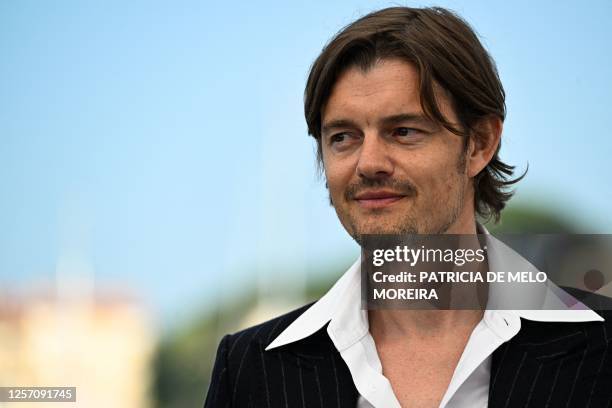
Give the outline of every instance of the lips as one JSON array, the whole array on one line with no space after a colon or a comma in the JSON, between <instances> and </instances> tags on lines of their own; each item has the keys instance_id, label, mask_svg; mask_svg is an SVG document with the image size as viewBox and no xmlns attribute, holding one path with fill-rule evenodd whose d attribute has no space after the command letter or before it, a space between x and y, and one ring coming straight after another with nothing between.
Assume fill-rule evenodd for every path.
<instances>
[{"instance_id":1,"label":"lips","mask_svg":"<svg viewBox=\"0 0 612 408\"><path fill-rule=\"evenodd\" d=\"M356 195L354 198L362 208L382 208L387 207L391 205L405 197L406 195L394 192L388 191L368 191Z\"/></svg>"}]
</instances>

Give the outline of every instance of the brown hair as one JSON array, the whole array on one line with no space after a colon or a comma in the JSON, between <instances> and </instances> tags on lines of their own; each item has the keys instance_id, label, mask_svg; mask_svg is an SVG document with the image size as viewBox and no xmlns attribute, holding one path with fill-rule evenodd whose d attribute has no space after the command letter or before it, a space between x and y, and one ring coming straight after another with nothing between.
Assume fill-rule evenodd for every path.
<instances>
[{"instance_id":1,"label":"brown hair","mask_svg":"<svg viewBox=\"0 0 612 408\"><path fill-rule=\"evenodd\" d=\"M480 119L492 115L504 120L506 112L505 103L505 94L494 63L467 22L451 11L439 7L427 8L392 7L370 13L345 27L326 45L311 67L306 86L304 106L308 132L317 140L317 157L320 168L322 163L321 130L321 113L340 74L349 67L356 66L366 71L380 59L399 58L414 64L419 73L421 106L427 116L450 131L465 138L467 147L468 137L479 137L474 127ZM514 192L506 189L524 177L526 172L516 179L510 180L515 168L499 160L500 144L491 161L474 179L475 197L475 211L483 217L499 220L501 211ZM434 84L441 86L450 97L451 103L459 121L459 127L452 125L442 114L435 99Z\"/></svg>"}]
</instances>

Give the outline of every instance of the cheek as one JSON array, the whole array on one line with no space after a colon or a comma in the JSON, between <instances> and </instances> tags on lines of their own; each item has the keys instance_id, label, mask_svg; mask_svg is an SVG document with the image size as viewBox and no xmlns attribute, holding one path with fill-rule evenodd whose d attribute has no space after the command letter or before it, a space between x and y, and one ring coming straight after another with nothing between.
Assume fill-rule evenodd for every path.
<instances>
[{"instance_id":1,"label":"cheek","mask_svg":"<svg viewBox=\"0 0 612 408\"><path fill-rule=\"evenodd\" d=\"M324 163L325 175L328 188L332 197L337 197L343 193L348 185L354 172L349 166L337 162L331 163L328 161Z\"/></svg>"},{"instance_id":2,"label":"cheek","mask_svg":"<svg viewBox=\"0 0 612 408\"><path fill-rule=\"evenodd\" d=\"M450 163L447 157L443 159L441 158L429 160L422 162L419 167L413 167L414 181L418 190L419 190L429 199L439 199L448 195L450 192L458 187L458 176L456 168L456 163Z\"/></svg>"}]
</instances>

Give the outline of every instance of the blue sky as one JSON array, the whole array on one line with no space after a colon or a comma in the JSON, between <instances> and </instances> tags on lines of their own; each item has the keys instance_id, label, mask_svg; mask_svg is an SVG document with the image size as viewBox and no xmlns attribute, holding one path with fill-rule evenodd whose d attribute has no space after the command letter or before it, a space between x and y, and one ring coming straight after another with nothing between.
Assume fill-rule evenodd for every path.
<instances>
[{"instance_id":1,"label":"blue sky","mask_svg":"<svg viewBox=\"0 0 612 408\"><path fill-rule=\"evenodd\" d=\"M68 264L76 275L87 269L98 285L128 286L140 294L164 323L199 306L207 306L223 292L249 282L250 275L284 265L290 275L357 254L357 248L338 223L314 166L314 142L307 136L302 111L303 89L309 66L328 39L345 24L376 8L400 4L387 2L254 2L232 3L187 1L165 2L14 1L0 4L0 209L0 283L10 288L51 281ZM611 45L612 2L590 1L587 6L572 2L448 2L434 3L460 12L476 29L496 61L507 93L508 114L503 137L502 158L523 170L529 162L529 174L519 187L515 202L535 202L581 222L587 232L612 233L609 159L612 145L608 122L612 114Z\"/></svg>"}]
</instances>

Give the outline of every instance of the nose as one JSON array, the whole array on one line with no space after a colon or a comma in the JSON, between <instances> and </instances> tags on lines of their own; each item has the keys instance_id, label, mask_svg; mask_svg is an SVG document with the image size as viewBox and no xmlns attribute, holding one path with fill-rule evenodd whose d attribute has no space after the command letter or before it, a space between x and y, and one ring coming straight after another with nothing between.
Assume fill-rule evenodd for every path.
<instances>
[{"instance_id":1,"label":"nose","mask_svg":"<svg viewBox=\"0 0 612 408\"><path fill-rule=\"evenodd\" d=\"M393 163L389 154L389 148L381 136L375 134L365 134L360 150L358 162L356 170L359 177L369 179L382 179L392 175L394 168Z\"/></svg>"}]
</instances>

